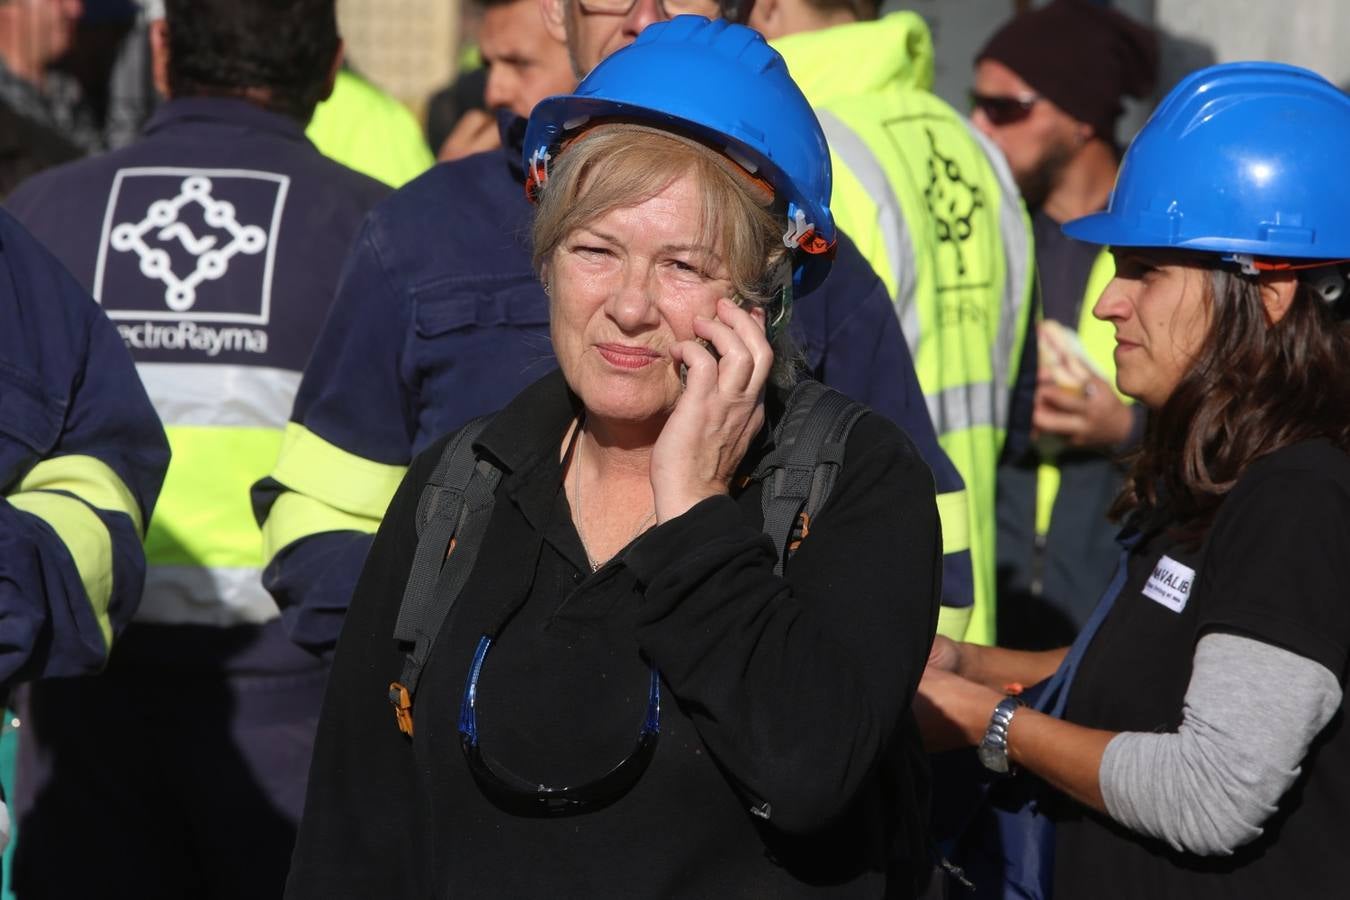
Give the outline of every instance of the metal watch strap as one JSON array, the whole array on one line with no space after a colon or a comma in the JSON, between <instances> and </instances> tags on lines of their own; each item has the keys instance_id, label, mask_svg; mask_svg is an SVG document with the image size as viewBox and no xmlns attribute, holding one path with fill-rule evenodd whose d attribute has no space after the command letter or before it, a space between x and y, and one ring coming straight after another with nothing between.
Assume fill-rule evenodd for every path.
<instances>
[{"instance_id":1,"label":"metal watch strap","mask_svg":"<svg viewBox=\"0 0 1350 900\"><path fill-rule=\"evenodd\" d=\"M1014 714L1018 708L1026 704L1016 696L1007 696L997 704L991 716L989 724L977 751L981 763L990 770L1000 774L1007 774L1011 768L1007 754L1007 741L1009 728Z\"/></svg>"}]
</instances>

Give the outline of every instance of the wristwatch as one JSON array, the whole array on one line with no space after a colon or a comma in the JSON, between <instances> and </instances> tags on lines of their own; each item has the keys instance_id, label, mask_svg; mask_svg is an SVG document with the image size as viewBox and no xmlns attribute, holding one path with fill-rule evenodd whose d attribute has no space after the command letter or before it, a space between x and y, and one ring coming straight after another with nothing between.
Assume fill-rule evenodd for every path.
<instances>
[{"instance_id":1,"label":"wristwatch","mask_svg":"<svg viewBox=\"0 0 1350 900\"><path fill-rule=\"evenodd\" d=\"M996 705L983 738L977 748L977 754L980 761L987 769L999 774L1006 774L1011 770L1007 752L1007 740L1008 732L1013 716L1017 709L1025 704L1018 697L1008 696Z\"/></svg>"}]
</instances>

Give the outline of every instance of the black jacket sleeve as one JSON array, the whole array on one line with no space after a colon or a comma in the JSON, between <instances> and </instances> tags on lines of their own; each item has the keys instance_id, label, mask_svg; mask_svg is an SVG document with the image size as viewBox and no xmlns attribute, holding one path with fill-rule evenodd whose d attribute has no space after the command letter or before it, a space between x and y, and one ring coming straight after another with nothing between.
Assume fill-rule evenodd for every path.
<instances>
[{"instance_id":1,"label":"black jacket sleeve","mask_svg":"<svg viewBox=\"0 0 1350 900\"><path fill-rule=\"evenodd\" d=\"M421 834L410 824L419 820L397 801L420 796L421 789L406 739L397 726L386 688L400 673L401 659L393 635L403 588L410 572L417 541L415 514L421 492L446 442L441 439L417 458L402 482L374 540L344 622L328 684L311 766L305 808L285 892L287 900L430 896L426 886L419 883L424 876L428 835Z\"/></svg>"},{"instance_id":2,"label":"black jacket sleeve","mask_svg":"<svg viewBox=\"0 0 1350 900\"><path fill-rule=\"evenodd\" d=\"M844 812L869 774L874 772L910 703L927 658L936 625L940 583L941 543L932 476L908 440L880 416L865 416L851 435L841 476L783 577L773 575L774 555L769 540L729 497L713 497L649 533L629 553L628 562L646 588L637 637L722 767L777 828L789 832L814 832Z\"/></svg>"}]
</instances>

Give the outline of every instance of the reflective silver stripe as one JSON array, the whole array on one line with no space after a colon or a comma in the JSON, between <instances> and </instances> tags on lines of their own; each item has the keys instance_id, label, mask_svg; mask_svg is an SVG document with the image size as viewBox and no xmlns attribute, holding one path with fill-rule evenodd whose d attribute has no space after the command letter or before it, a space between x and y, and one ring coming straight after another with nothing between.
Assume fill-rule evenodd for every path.
<instances>
[{"instance_id":1,"label":"reflective silver stripe","mask_svg":"<svg viewBox=\"0 0 1350 900\"><path fill-rule=\"evenodd\" d=\"M993 382L981 382L951 387L939 393L924 395L936 432L940 435L974 427L987 426L1002 429L1006 427L1008 389Z\"/></svg>"},{"instance_id":2,"label":"reflective silver stripe","mask_svg":"<svg viewBox=\"0 0 1350 900\"><path fill-rule=\"evenodd\" d=\"M234 568L210 568L187 566L151 566L148 570L143 598L134 619L138 622L161 624L189 624L222 627L245 624L261 624L279 617L280 612L275 602L262 586L261 569L248 567Z\"/></svg>"},{"instance_id":3,"label":"reflective silver stripe","mask_svg":"<svg viewBox=\"0 0 1350 900\"><path fill-rule=\"evenodd\" d=\"M895 276L896 288L892 299L901 321L901 325L912 355L917 351L919 323L916 301L915 255L902 207L882 166L866 142L841 120L828 110L817 109L816 113L831 149L837 154L877 205L877 219L888 260Z\"/></svg>"},{"instance_id":4,"label":"reflective silver stripe","mask_svg":"<svg viewBox=\"0 0 1350 900\"><path fill-rule=\"evenodd\" d=\"M153 404L165 426L212 426L283 429L288 421L300 380L300 373L276 368L203 363L138 363L137 369Z\"/></svg>"},{"instance_id":5,"label":"reflective silver stripe","mask_svg":"<svg viewBox=\"0 0 1350 900\"><path fill-rule=\"evenodd\" d=\"M994 383L1001 388L995 392L996 427L1006 429L1016 366L1020 363L1017 342L1018 330L1028 313L1030 279L1034 264L1032 238L1021 195L1002 151L968 120L962 118L967 130L983 149L1000 187L1000 231L1004 250L1005 270L998 331L992 357Z\"/></svg>"}]
</instances>

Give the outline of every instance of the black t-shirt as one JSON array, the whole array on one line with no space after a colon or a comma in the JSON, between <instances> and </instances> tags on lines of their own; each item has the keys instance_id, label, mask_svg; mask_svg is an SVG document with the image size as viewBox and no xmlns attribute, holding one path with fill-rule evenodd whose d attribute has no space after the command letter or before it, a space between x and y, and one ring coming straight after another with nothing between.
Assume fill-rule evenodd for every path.
<instances>
[{"instance_id":1,"label":"black t-shirt","mask_svg":"<svg viewBox=\"0 0 1350 900\"><path fill-rule=\"evenodd\" d=\"M1347 653L1350 648L1350 456L1321 440L1281 449L1251 466L1225 501L1201 549L1179 546L1163 529L1146 533L1132 555L1127 583L1085 657L1074 684L1066 718L1083 725L1117 731L1171 732L1179 726L1197 640L1208 631L1236 633L1279 646L1326 666L1345 686ZM1230 857L1203 857L1175 852L1162 842L1136 835L1104 816L1066 801L1056 835L1056 898L1250 898L1346 896L1339 864L1350 842L1350 735L1341 710L1311 745L1296 783L1281 799L1262 836Z\"/></svg>"}]
</instances>

